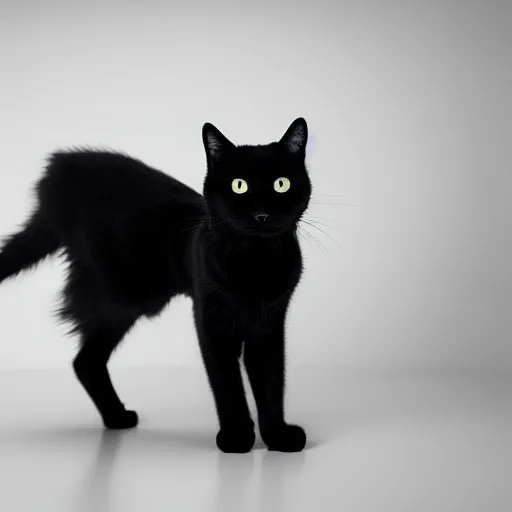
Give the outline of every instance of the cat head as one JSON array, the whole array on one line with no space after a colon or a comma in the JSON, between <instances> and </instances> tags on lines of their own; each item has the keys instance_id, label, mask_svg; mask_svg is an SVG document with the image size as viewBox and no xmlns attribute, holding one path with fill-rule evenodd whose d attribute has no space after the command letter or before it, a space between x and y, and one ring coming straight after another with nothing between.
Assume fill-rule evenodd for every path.
<instances>
[{"instance_id":1,"label":"cat head","mask_svg":"<svg viewBox=\"0 0 512 512\"><path fill-rule=\"evenodd\" d=\"M251 236L272 236L294 229L308 205L311 193L311 185L305 165L305 152L308 135L306 120L298 118L290 126L279 142L274 142L264 145L234 145L212 124L206 123L203 128L203 141L207 158L207 174L204 185L204 195L213 224L228 226L241 233Z\"/></svg>"}]
</instances>

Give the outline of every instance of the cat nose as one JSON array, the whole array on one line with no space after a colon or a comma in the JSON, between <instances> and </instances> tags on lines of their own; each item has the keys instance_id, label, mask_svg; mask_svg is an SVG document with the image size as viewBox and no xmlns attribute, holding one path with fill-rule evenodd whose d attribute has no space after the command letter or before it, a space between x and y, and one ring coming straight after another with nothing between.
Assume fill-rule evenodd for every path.
<instances>
[{"instance_id":1,"label":"cat nose","mask_svg":"<svg viewBox=\"0 0 512 512\"><path fill-rule=\"evenodd\" d=\"M254 216L254 217L257 221L261 222L265 222L269 215L265 213L259 213Z\"/></svg>"}]
</instances>

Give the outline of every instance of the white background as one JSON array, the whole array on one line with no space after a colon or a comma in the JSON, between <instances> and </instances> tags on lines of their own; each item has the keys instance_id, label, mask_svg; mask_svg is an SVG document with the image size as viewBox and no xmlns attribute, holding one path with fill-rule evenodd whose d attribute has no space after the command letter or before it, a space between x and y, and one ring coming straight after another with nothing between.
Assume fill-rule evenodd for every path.
<instances>
[{"instance_id":1,"label":"white background","mask_svg":"<svg viewBox=\"0 0 512 512\"><path fill-rule=\"evenodd\" d=\"M42 172L45 156L55 148L76 145L105 146L125 150L200 190L206 167L200 134L203 122L211 121L236 143L264 143L277 140L295 117L305 116L311 129L308 162L316 194L310 213L330 227L321 226L341 247L315 228L305 227L327 247L323 250L304 239L306 274L295 296L289 320L288 351L291 363L334 363L361 366L377 365L508 368L512 359L509 337L512 330L511 149L512 89L510 6L507 2L423 2L286 2L252 5L240 3L154 2L122 3L2 1L0 17L0 233L8 234L24 220L32 206L31 186ZM56 261L42 265L35 273L0 285L0 368L68 366L76 343L66 338L50 312L55 308L63 277L63 266ZM165 364L201 365L188 301L180 298L157 320L138 324L114 358L116 365Z\"/></svg>"}]
</instances>

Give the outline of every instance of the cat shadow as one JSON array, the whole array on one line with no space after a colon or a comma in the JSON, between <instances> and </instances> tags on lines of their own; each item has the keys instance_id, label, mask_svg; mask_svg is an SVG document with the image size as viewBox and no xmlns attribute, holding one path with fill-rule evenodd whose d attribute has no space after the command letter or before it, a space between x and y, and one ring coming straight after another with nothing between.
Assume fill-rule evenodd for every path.
<instances>
[{"instance_id":1,"label":"cat shadow","mask_svg":"<svg viewBox=\"0 0 512 512\"><path fill-rule=\"evenodd\" d=\"M108 430L95 427L77 427L72 426L47 429L25 430L17 433L15 437L27 443L37 443L41 442L52 443L89 443L94 439L100 438L98 454L105 452L107 456L113 457L118 451L123 438L132 445L138 446L149 449L156 448L169 450L175 448L191 449L212 451L216 450L215 435L208 431L161 429L143 429L139 428L131 430Z\"/></svg>"},{"instance_id":2,"label":"cat shadow","mask_svg":"<svg viewBox=\"0 0 512 512\"><path fill-rule=\"evenodd\" d=\"M75 495L71 509L75 512L108 512L113 509L112 488L112 481L116 472L115 468L116 462L123 453L133 449L161 453L165 450L171 452L177 447L205 451L213 451L217 447L209 434L200 432L145 430L122 431L103 430L101 434L93 461L80 483ZM89 440L93 429L73 429L67 431L63 430L52 432L51 437L73 439L85 438ZM95 433L97 438L98 432L96 428Z\"/></svg>"},{"instance_id":3,"label":"cat shadow","mask_svg":"<svg viewBox=\"0 0 512 512\"><path fill-rule=\"evenodd\" d=\"M303 469L308 450L297 453L284 453L267 451L261 442L261 451L257 445L251 453L240 455L217 454L217 484L215 508L215 512L238 512L254 505L255 499L259 510L284 510L287 498L291 488L296 482Z\"/></svg>"},{"instance_id":4,"label":"cat shadow","mask_svg":"<svg viewBox=\"0 0 512 512\"><path fill-rule=\"evenodd\" d=\"M184 452L192 450L208 453L215 458L215 473L211 476L216 482L214 511L219 512L238 511L244 509L255 486L257 491L256 497L264 509L280 510L284 500L285 488L302 469L308 450L317 445L309 443L304 452L289 454L268 451L259 437L252 452L244 454L225 454L219 451L215 444L215 436L209 431L142 429L122 431L104 430L100 431L92 426L60 428L24 431L21 435L26 443L74 444L91 446L97 443L92 461L78 484L78 489L74 491L69 510L75 512L107 512L115 508L112 485L119 459L133 451L159 454L163 452L178 453L181 458Z\"/></svg>"},{"instance_id":5,"label":"cat shadow","mask_svg":"<svg viewBox=\"0 0 512 512\"><path fill-rule=\"evenodd\" d=\"M125 432L110 431L106 430L101 435L100 440L95 458L90 468L83 478L73 500L73 505L72 509L76 512L88 512L92 510L96 512L109 512L113 508L111 505L111 488L112 478L114 473L113 469Z\"/></svg>"}]
</instances>

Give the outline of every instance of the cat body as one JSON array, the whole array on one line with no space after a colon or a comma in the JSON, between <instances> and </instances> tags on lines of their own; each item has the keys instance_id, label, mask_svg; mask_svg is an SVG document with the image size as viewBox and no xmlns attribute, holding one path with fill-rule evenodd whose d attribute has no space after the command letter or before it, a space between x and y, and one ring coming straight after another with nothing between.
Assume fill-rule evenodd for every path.
<instances>
[{"instance_id":1,"label":"cat body","mask_svg":"<svg viewBox=\"0 0 512 512\"><path fill-rule=\"evenodd\" d=\"M217 447L226 452L248 452L255 442L254 425L248 409L240 371L240 359L242 354L258 409L259 428L264 440L270 450L300 451L307 440L302 428L284 422L284 331L287 308L302 272L302 261L296 227L309 202L311 187L304 164L307 126L303 119L296 119L279 142L261 146L234 146L210 123L202 127L208 167L203 196L177 180L125 154L86 150L61 151L51 154L45 173L36 186L38 205L22 231L8 237L0 254L0 281L14 275L61 249L69 264L60 314L80 337L80 349L73 363L77 376L97 408L107 428L129 428L138 425L137 413L125 409L111 382L106 365L113 351L140 316L157 316L173 296L184 295L192 299L197 332L203 360L214 397L220 428L217 438Z\"/></svg>"}]
</instances>

